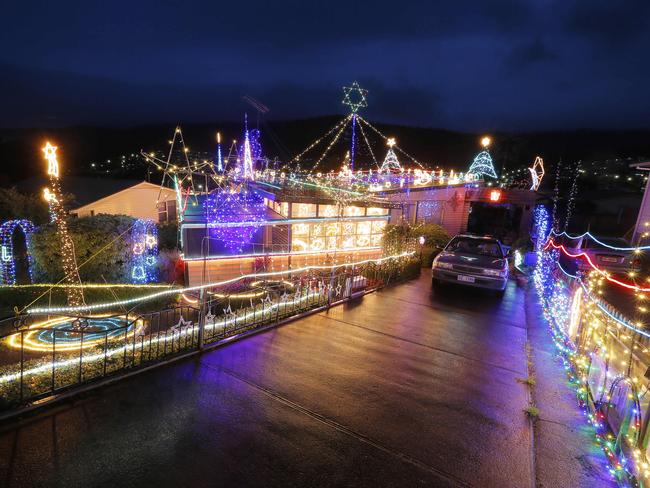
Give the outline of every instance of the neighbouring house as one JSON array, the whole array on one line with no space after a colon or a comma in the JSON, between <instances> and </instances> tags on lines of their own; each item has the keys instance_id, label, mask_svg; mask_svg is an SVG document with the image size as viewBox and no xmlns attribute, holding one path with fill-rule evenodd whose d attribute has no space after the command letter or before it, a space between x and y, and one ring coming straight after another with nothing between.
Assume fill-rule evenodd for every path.
<instances>
[{"instance_id":1,"label":"neighbouring house","mask_svg":"<svg viewBox=\"0 0 650 488\"><path fill-rule=\"evenodd\" d=\"M142 181L134 184L132 182L124 188L99 197L70 210L70 214L82 217L103 214L127 215L135 218L150 219L158 223L177 222L177 214L176 194L174 190L147 182Z\"/></svg>"},{"instance_id":2,"label":"neighbouring house","mask_svg":"<svg viewBox=\"0 0 650 488\"><path fill-rule=\"evenodd\" d=\"M177 222L177 214L176 195L175 190L141 180L67 176L61 180L62 193L73 196L66 204L71 215L79 217L91 216L101 214L126 215L136 218L143 218L150 219L158 223ZM27 193L40 193L48 185L48 181L43 177L36 177L20 182L16 185L18 190Z\"/></svg>"}]
</instances>

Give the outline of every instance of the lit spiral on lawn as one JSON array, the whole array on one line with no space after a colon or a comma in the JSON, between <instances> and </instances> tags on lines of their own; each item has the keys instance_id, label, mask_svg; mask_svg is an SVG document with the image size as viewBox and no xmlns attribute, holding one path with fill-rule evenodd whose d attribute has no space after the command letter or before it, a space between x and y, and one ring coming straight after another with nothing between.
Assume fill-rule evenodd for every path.
<instances>
[{"instance_id":1,"label":"lit spiral on lawn","mask_svg":"<svg viewBox=\"0 0 650 488\"><path fill-rule=\"evenodd\" d=\"M75 318L67 317L60 317L32 324L28 329L21 333L16 333L9 337L8 343L12 348L34 351L49 351L64 352L90 348L123 338L134 330L134 322L127 326L126 316L100 317L87 318L87 324L82 333L81 329L75 328Z\"/></svg>"}]
</instances>

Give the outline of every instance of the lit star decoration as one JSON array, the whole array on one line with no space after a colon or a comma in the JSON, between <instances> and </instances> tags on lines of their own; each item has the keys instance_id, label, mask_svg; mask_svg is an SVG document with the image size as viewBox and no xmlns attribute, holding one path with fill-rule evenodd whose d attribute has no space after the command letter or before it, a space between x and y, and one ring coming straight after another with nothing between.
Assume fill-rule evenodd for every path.
<instances>
[{"instance_id":1,"label":"lit star decoration","mask_svg":"<svg viewBox=\"0 0 650 488\"><path fill-rule=\"evenodd\" d=\"M131 271L131 276L132 282L141 284L148 283L155 281L157 277L157 267L158 245L157 228L154 222L148 219L137 219L133 226L131 233L132 258Z\"/></svg>"},{"instance_id":2,"label":"lit star decoration","mask_svg":"<svg viewBox=\"0 0 650 488\"><path fill-rule=\"evenodd\" d=\"M69 306L78 307L85 305L83 290L81 286L81 280L78 271L75 254L74 244L68 231L66 219L68 215L62 205L61 191L59 180L59 165L56 153L57 147L47 142L43 149L45 158L48 163L48 172L50 184L48 191L44 192L47 197L50 213L52 223L56 224L60 245L61 262L64 274L63 281L70 286L66 289Z\"/></svg>"},{"instance_id":3,"label":"lit star decoration","mask_svg":"<svg viewBox=\"0 0 650 488\"><path fill-rule=\"evenodd\" d=\"M242 185L237 187L222 189L208 196L205 201L204 206L205 215L210 227L210 233L211 237L221 242L226 250L233 254L241 254L245 248L249 247L255 233L265 220L266 207L261 196ZM242 225L224 225L237 223L242 222Z\"/></svg>"},{"instance_id":4,"label":"lit star decoration","mask_svg":"<svg viewBox=\"0 0 650 488\"><path fill-rule=\"evenodd\" d=\"M366 96L368 92L366 89L362 89L359 85L355 80L350 87L343 87L344 95L343 104L349 106L352 113L357 113L360 108L364 108L368 106L367 103Z\"/></svg>"},{"instance_id":5,"label":"lit star decoration","mask_svg":"<svg viewBox=\"0 0 650 488\"><path fill-rule=\"evenodd\" d=\"M1 283L7 285L16 285L16 270L15 255L13 247L13 239L15 231L19 229L24 233L27 256L27 261L30 283L32 279L32 266L33 262L30 250L30 241L34 230L34 226L32 222L28 220L11 220L3 223L0 227L1 251L1 259L0 263L2 271L1 279Z\"/></svg>"}]
</instances>

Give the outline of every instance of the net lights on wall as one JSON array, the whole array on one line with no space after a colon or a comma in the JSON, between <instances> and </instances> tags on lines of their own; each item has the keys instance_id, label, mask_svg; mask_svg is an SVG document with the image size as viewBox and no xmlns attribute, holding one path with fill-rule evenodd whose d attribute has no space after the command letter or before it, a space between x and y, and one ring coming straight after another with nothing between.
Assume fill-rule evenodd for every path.
<instances>
[{"instance_id":1,"label":"net lights on wall","mask_svg":"<svg viewBox=\"0 0 650 488\"><path fill-rule=\"evenodd\" d=\"M146 284L157 280L158 242L157 227L153 221L148 219L138 219L134 224L131 234L132 256L131 278L133 283Z\"/></svg>"}]
</instances>

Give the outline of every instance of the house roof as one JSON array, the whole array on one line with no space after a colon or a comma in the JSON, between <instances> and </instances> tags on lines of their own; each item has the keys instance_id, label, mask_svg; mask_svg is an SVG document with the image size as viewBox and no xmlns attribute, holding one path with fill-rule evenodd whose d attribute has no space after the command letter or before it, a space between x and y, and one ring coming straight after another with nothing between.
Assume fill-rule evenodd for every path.
<instances>
[{"instance_id":1,"label":"house roof","mask_svg":"<svg viewBox=\"0 0 650 488\"><path fill-rule=\"evenodd\" d=\"M120 179L66 176L62 183L62 191L73 195L70 206L76 209L87 205L101 199L140 184L150 185L152 187L158 188L161 186L140 180L128 179ZM48 185L49 181L46 177L35 177L19 182L16 186L17 189L26 193L40 193L44 187Z\"/></svg>"}]
</instances>

